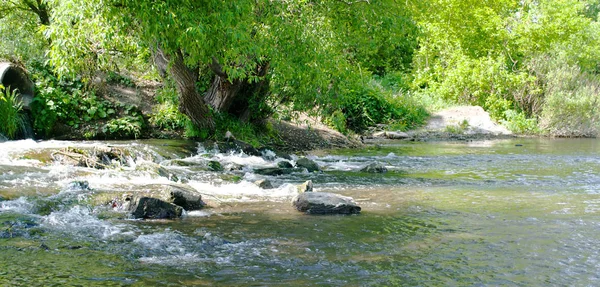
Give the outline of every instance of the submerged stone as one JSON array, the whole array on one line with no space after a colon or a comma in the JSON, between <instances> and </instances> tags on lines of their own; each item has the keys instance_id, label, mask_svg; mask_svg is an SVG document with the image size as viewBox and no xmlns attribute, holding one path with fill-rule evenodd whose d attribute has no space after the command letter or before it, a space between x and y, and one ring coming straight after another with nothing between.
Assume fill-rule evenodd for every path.
<instances>
[{"instance_id":1,"label":"submerged stone","mask_svg":"<svg viewBox=\"0 0 600 287\"><path fill-rule=\"evenodd\" d=\"M89 182L87 181L71 181L65 188L65 190L74 191L87 191L92 190L89 185Z\"/></svg>"},{"instance_id":2,"label":"submerged stone","mask_svg":"<svg viewBox=\"0 0 600 287\"><path fill-rule=\"evenodd\" d=\"M243 152L248 155L257 156L261 156L261 152L255 148L251 145L242 141L237 140L233 139L235 140L230 140L225 142L221 142L217 143L217 145L220 151L224 153L235 152Z\"/></svg>"},{"instance_id":3,"label":"submerged stone","mask_svg":"<svg viewBox=\"0 0 600 287\"><path fill-rule=\"evenodd\" d=\"M320 168L316 162L305 157L301 158L296 161L296 166L299 167L305 168L310 172L320 171Z\"/></svg>"},{"instance_id":4,"label":"submerged stone","mask_svg":"<svg viewBox=\"0 0 600 287\"><path fill-rule=\"evenodd\" d=\"M277 166L280 168L293 168L293 166L290 162L286 161L281 161L277 163Z\"/></svg>"},{"instance_id":5,"label":"submerged stone","mask_svg":"<svg viewBox=\"0 0 600 287\"><path fill-rule=\"evenodd\" d=\"M339 195L338 194L321 192L304 192L294 197L292 204L297 210L309 214L356 214L360 213L361 209L354 201L352 198Z\"/></svg>"},{"instance_id":6,"label":"submerged stone","mask_svg":"<svg viewBox=\"0 0 600 287\"><path fill-rule=\"evenodd\" d=\"M308 192L312 192L313 190L313 184L312 180L309 180L305 182L304 183L297 186L297 189L299 193Z\"/></svg>"},{"instance_id":7,"label":"submerged stone","mask_svg":"<svg viewBox=\"0 0 600 287\"><path fill-rule=\"evenodd\" d=\"M156 198L146 197L141 197L135 202L131 206L131 213L134 218L143 219L172 219L181 217L183 210L183 208L174 204L166 202Z\"/></svg>"},{"instance_id":8,"label":"submerged stone","mask_svg":"<svg viewBox=\"0 0 600 287\"><path fill-rule=\"evenodd\" d=\"M387 168L383 165L379 163L372 163L361 169L362 172L373 173L383 173L387 172Z\"/></svg>"},{"instance_id":9,"label":"submerged stone","mask_svg":"<svg viewBox=\"0 0 600 287\"><path fill-rule=\"evenodd\" d=\"M216 161L209 161L208 166L212 171L222 171L225 169L222 166L220 162Z\"/></svg>"},{"instance_id":10,"label":"submerged stone","mask_svg":"<svg viewBox=\"0 0 600 287\"><path fill-rule=\"evenodd\" d=\"M304 170L300 168L286 168L272 167L270 168L262 168L256 169L253 171L257 174L271 176L275 176L279 175L290 174L294 172L301 172Z\"/></svg>"},{"instance_id":11,"label":"submerged stone","mask_svg":"<svg viewBox=\"0 0 600 287\"><path fill-rule=\"evenodd\" d=\"M270 189L274 188L271 182L267 179L262 179L254 182L257 186L263 189Z\"/></svg>"}]
</instances>

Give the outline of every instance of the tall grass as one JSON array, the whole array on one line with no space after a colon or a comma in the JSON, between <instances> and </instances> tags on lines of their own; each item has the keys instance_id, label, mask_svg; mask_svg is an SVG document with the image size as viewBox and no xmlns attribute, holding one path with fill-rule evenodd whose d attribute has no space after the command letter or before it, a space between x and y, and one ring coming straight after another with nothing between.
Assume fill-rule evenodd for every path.
<instances>
[{"instance_id":1,"label":"tall grass","mask_svg":"<svg viewBox=\"0 0 600 287\"><path fill-rule=\"evenodd\" d=\"M0 132L6 136L11 139L15 138L22 124L22 118L19 113L23 107L22 102L17 98L18 92L15 90L10 91L10 90L0 85Z\"/></svg>"}]
</instances>

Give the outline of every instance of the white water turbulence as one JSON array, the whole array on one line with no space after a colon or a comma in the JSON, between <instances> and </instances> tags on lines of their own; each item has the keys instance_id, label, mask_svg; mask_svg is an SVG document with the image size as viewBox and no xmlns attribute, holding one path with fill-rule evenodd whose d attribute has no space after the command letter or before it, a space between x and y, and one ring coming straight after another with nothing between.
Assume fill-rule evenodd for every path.
<instances>
[{"instance_id":1,"label":"white water turbulence","mask_svg":"<svg viewBox=\"0 0 600 287\"><path fill-rule=\"evenodd\" d=\"M289 172L267 175L258 171L278 168L286 161L294 167L300 158L264 150L259 156L236 152L229 152L187 141L74 142L25 140L0 143L0 286L60 286L67 285L90 286L396 286L599 286L600 253L595 246L599 246L600 214L600 142L593 140L512 139L476 142L434 142L428 143L392 141L353 150L320 151L306 156L317 163L322 171L310 172L302 168L290 168ZM200 195L207 206L197 210L184 210L180 218L151 220L133 218L130 201L137 196L163 196L173 191L188 191ZM314 184L314 191L330 192L354 198L362 208L360 216L312 216L298 212L291 204L300 184L309 180ZM371 163L386 168L386 173L373 173L362 170ZM257 186L261 180L268 180L272 188Z\"/></svg>"}]
</instances>

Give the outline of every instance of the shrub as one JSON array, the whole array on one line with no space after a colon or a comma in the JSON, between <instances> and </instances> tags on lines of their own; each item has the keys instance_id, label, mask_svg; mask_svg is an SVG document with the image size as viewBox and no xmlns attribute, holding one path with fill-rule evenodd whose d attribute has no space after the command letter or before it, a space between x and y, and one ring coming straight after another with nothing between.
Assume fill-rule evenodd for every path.
<instances>
[{"instance_id":1,"label":"shrub","mask_svg":"<svg viewBox=\"0 0 600 287\"><path fill-rule=\"evenodd\" d=\"M117 138L136 138L141 135L142 130L144 122L142 116L126 116L121 118L113 119L109 120L104 126L102 130L107 136Z\"/></svg>"},{"instance_id":2,"label":"shrub","mask_svg":"<svg viewBox=\"0 0 600 287\"><path fill-rule=\"evenodd\" d=\"M34 120L33 126L36 133L46 136L50 135L56 123L62 123L74 128L79 128L82 123L87 123L95 120L104 119L117 112L114 107L109 102L98 97L93 90L87 89L82 82L74 79L58 78L46 66L36 66L33 71L32 76L36 86L37 95L32 105Z\"/></svg>"},{"instance_id":3,"label":"shrub","mask_svg":"<svg viewBox=\"0 0 600 287\"><path fill-rule=\"evenodd\" d=\"M398 129L403 130L417 126L423 123L428 115L426 111L422 106L412 99L408 93L395 93L384 88L377 80L364 86L349 91L336 112L331 113L329 121L334 127L343 132L345 128L357 132L361 132L365 130L369 127L378 124L392 124ZM345 118L345 126L340 121Z\"/></svg>"},{"instance_id":4,"label":"shrub","mask_svg":"<svg viewBox=\"0 0 600 287\"><path fill-rule=\"evenodd\" d=\"M18 94L16 90L9 91L11 90L0 85L0 132L9 138L14 139L17 135L22 124L22 118L20 112L22 109L22 103L17 97Z\"/></svg>"},{"instance_id":5,"label":"shrub","mask_svg":"<svg viewBox=\"0 0 600 287\"><path fill-rule=\"evenodd\" d=\"M545 76L544 81L544 89L546 96L541 117L540 127L549 135L565 137L581 136L588 137L596 137L600 132L600 82L600 76L582 72L578 66L566 64L558 58L545 64L552 67Z\"/></svg>"},{"instance_id":6,"label":"shrub","mask_svg":"<svg viewBox=\"0 0 600 287\"><path fill-rule=\"evenodd\" d=\"M178 130L184 128L186 124L187 117L179 112L177 105L169 102L165 102L154 107L154 111L149 120L151 124L159 128L166 130Z\"/></svg>"}]
</instances>

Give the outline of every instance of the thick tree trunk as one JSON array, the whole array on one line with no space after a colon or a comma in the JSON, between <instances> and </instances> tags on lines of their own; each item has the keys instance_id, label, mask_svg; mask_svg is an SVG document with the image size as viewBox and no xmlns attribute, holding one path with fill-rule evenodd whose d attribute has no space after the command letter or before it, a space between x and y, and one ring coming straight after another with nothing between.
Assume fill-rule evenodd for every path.
<instances>
[{"instance_id":1,"label":"thick tree trunk","mask_svg":"<svg viewBox=\"0 0 600 287\"><path fill-rule=\"evenodd\" d=\"M221 112L226 112L235 116L244 121L249 121L257 110L252 110L252 104L256 104L263 100L268 95L268 80L264 77L267 73L269 65L268 63L257 65L256 73L261 79L256 82L250 82L245 79L242 80L238 79L230 81L217 62L214 60L210 67L215 74L210 88L206 93L204 99L215 110Z\"/></svg>"},{"instance_id":2,"label":"thick tree trunk","mask_svg":"<svg viewBox=\"0 0 600 287\"><path fill-rule=\"evenodd\" d=\"M172 59L172 63L168 68L169 74L175 82L178 90L180 103L179 108L180 112L188 116L193 123L199 128L204 129L214 130L215 126L210 110L208 106L200 94L196 91L196 83L198 75L198 72L190 69L184 64L183 55L180 50ZM157 48L156 54L162 59L169 59L160 48Z\"/></svg>"}]
</instances>

